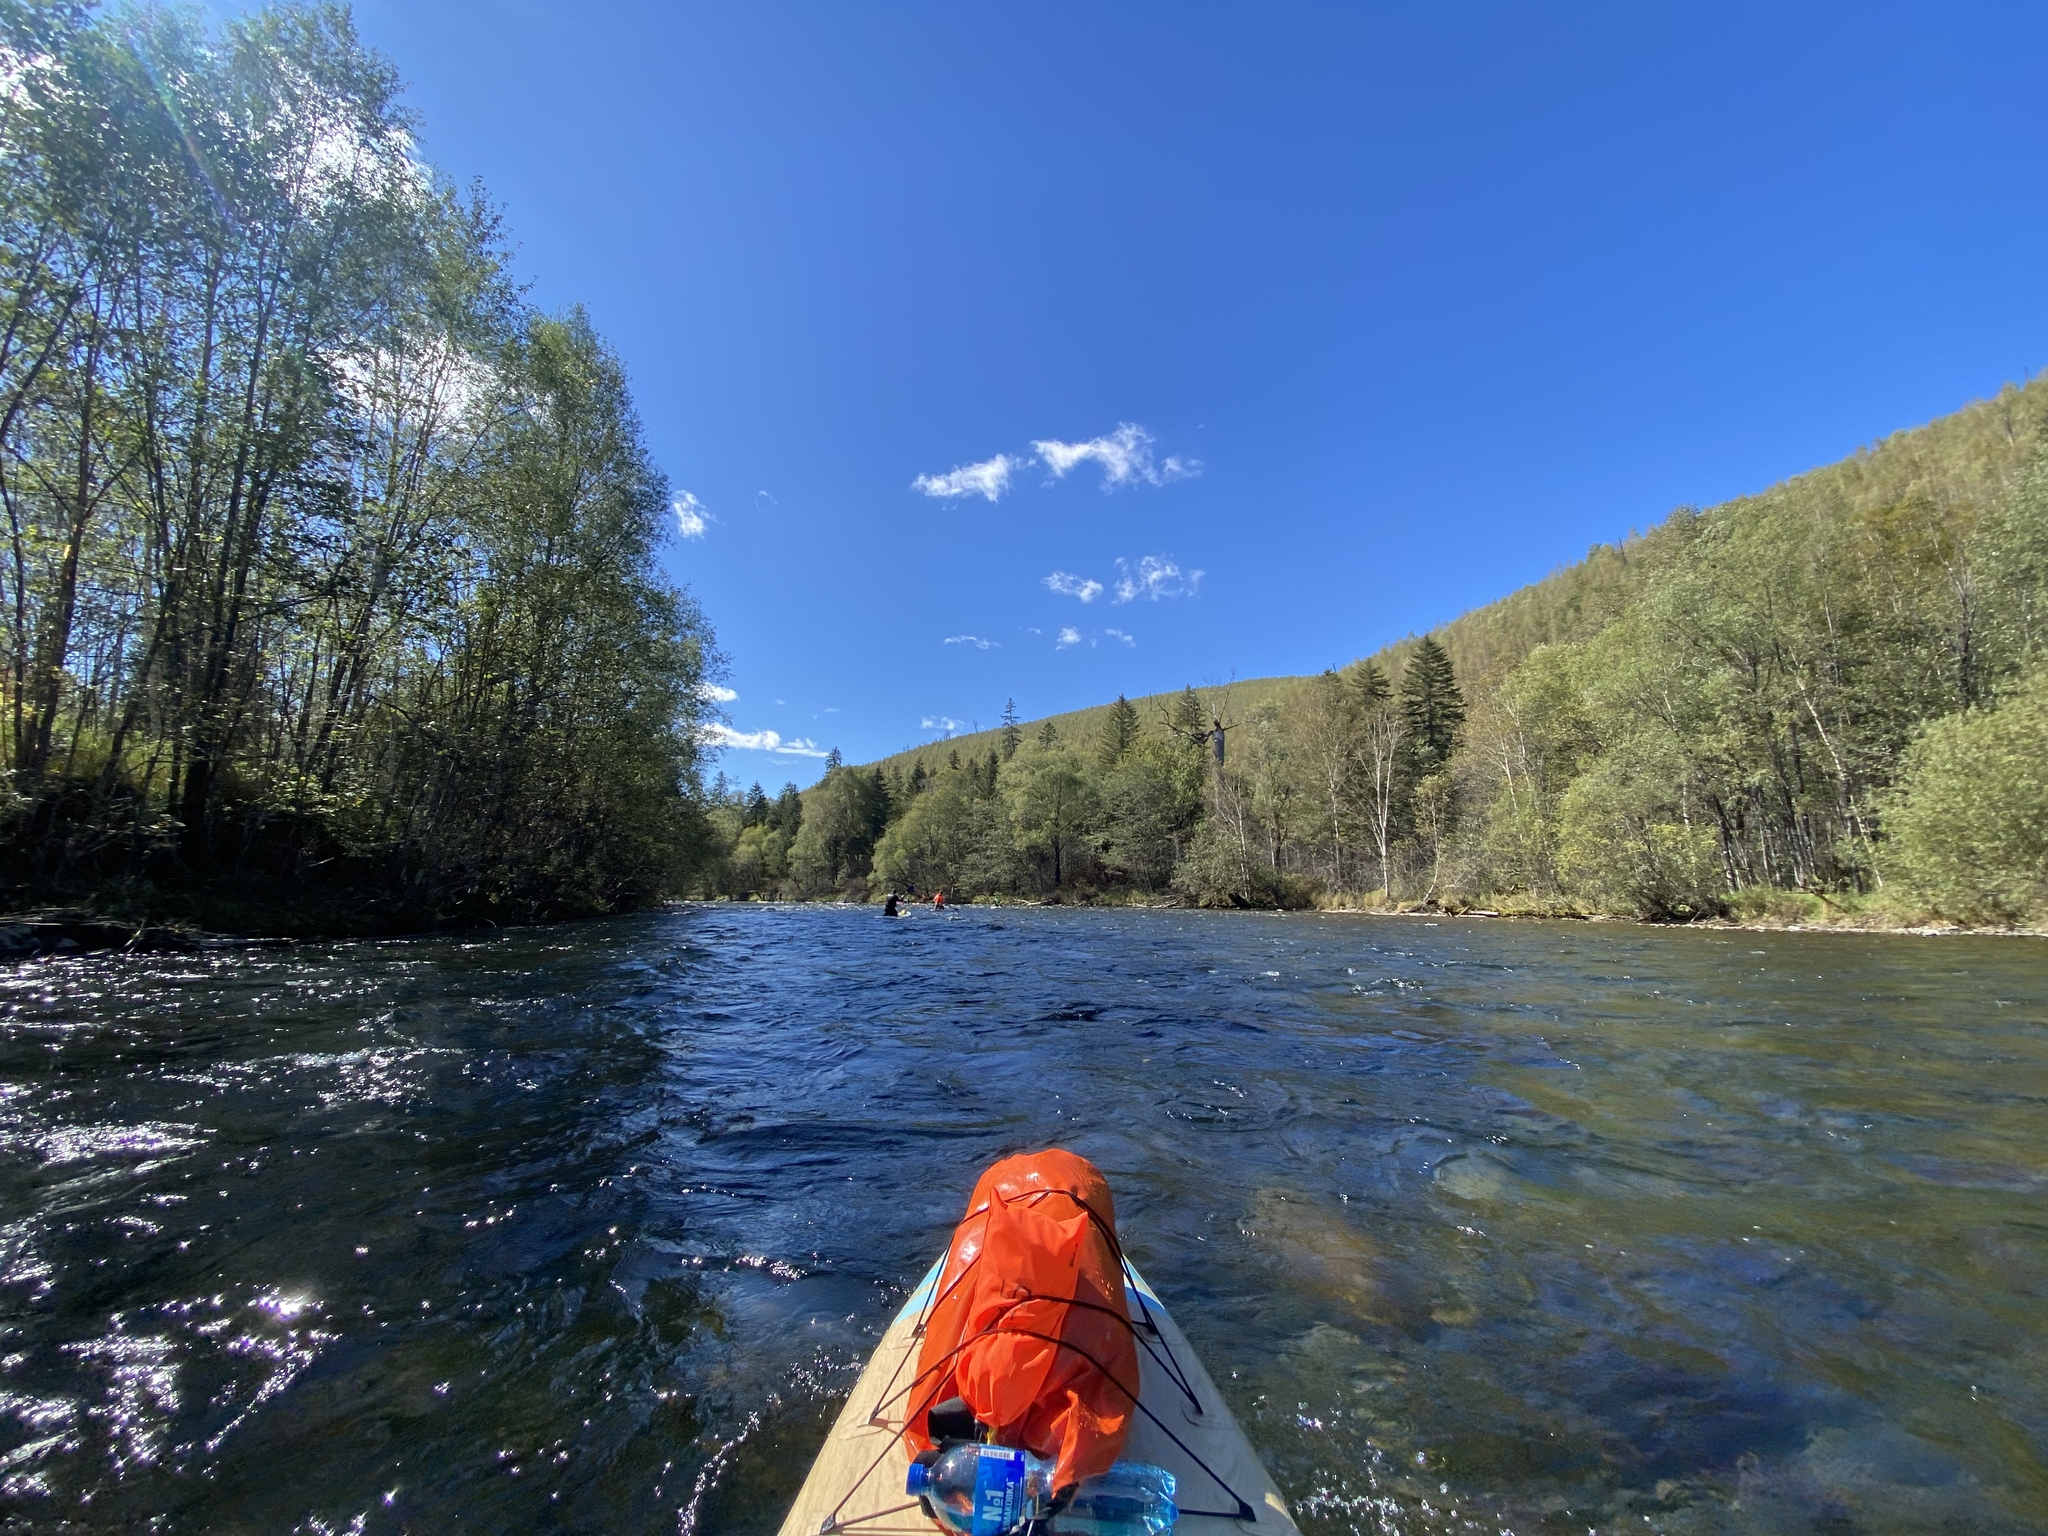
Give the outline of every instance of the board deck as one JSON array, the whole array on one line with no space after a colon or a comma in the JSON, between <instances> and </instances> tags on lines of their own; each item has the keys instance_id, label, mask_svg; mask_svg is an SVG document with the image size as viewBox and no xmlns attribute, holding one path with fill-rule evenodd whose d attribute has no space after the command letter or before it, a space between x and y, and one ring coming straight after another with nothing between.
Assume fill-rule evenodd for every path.
<instances>
[{"instance_id":1,"label":"board deck","mask_svg":"<svg viewBox=\"0 0 2048 1536\"><path fill-rule=\"evenodd\" d=\"M1134 1267L1126 1266L1126 1299L1139 1343L1141 1402L1165 1424L1137 1412L1123 1457L1167 1468L1178 1478L1176 1536L1215 1536L1253 1531L1265 1536L1299 1536L1285 1503L1181 1331ZM841 1530L857 1536L930 1536L938 1528L904 1492L910 1453L901 1435L925 1314L941 1267L934 1264L886 1331L816 1459L781 1529L781 1536L813 1536ZM1250 1521L1202 1511L1229 1511L1235 1501L1196 1464L1197 1456L1243 1499L1254 1515Z\"/></svg>"}]
</instances>

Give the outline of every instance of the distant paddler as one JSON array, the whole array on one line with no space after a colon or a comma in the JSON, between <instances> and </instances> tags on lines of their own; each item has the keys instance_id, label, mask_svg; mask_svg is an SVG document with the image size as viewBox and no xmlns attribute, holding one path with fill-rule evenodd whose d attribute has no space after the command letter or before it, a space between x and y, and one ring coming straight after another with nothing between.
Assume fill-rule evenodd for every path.
<instances>
[{"instance_id":1,"label":"distant paddler","mask_svg":"<svg viewBox=\"0 0 2048 1536\"><path fill-rule=\"evenodd\" d=\"M898 896L893 890L886 894L883 916L890 918L895 918L901 916L899 909Z\"/></svg>"}]
</instances>

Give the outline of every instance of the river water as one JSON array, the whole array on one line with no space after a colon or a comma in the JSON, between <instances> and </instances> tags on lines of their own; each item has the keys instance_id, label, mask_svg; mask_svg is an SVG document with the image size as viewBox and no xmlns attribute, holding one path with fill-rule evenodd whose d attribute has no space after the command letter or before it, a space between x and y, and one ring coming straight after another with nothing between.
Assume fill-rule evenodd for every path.
<instances>
[{"instance_id":1,"label":"river water","mask_svg":"<svg viewBox=\"0 0 2048 1536\"><path fill-rule=\"evenodd\" d=\"M1087 1153L1112 1179L1126 1245L1200 1351L1309 1532L2048 1532L2048 948L2035 941L1831 936L1302 915L976 910L890 921L852 908L704 907L554 929L195 957L75 957L0 971L0 1525L166 1531L772 1532L879 1329L943 1243L980 1168L1001 1153L1055 1142Z\"/></svg>"}]
</instances>

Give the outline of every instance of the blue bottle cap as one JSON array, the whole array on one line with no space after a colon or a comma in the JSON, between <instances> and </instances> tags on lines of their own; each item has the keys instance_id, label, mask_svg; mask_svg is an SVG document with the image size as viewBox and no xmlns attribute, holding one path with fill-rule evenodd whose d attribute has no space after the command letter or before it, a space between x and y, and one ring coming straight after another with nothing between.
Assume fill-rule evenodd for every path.
<instances>
[{"instance_id":1,"label":"blue bottle cap","mask_svg":"<svg viewBox=\"0 0 2048 1536\"><path fill-rule=\"evenodd\" d=\"M928 1492L930 1485L930 1468L921 1462L913 1462L909 1465L906 1486L906 1492L911 1495L922 1495Z\"/></svg>"}]
</instances>

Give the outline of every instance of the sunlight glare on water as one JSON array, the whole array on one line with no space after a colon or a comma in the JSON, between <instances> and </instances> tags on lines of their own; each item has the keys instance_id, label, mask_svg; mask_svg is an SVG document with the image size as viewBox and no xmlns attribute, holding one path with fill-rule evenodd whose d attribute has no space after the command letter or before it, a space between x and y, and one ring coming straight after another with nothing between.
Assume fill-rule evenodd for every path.
<instances>
[{"instance_id":1,"label":"sunlight glare on water","mask_svg":"<svg viewBox=\"0 0 2048 1536\"><path fill-rule=\"evenodd\" d=\"M441 1528L772 1532L862 1361L994 1156L1052 1142L1087 1153L1110 1175L1127 1247L1175 1312L1310 1533L2048 1531L2048 953L2037 941L1793 935L1329 916L967 909L888 922L867 909L706 906L573 927L187 958L85 956L0 974L0 1508L27 1525L374 1532Z\"/></svg>"}]
</instances>

